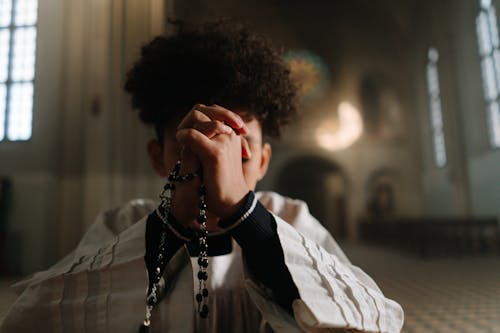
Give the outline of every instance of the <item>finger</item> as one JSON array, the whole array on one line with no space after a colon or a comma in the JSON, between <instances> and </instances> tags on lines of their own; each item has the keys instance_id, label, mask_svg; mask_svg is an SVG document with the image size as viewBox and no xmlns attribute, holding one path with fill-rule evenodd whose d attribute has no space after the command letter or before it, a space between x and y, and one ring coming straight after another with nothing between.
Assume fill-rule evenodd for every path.
<instances>
[{"instance_id":1,"label":"finger","mask_svg":"<svg viewBox=\"0 0 500 333\"><path fill-rule=\"evenodd\" d=\"M220 106L215 105L213 106L206 106L198 105L197 110L201 111L211 119L214 120L218 120L223 122L232 128L235 129L236 133L244 135L248 133L248 128L243 120L238 114Z\"/></svg>"},{"instance_id":2,"label":"finger","mask_svg":"<svg viewBox=\"0 0 500 333\"><path fill-rule=\"evenodd\" d=\"M196 109L205 105L199 104L197 104L188 113L182 120L177 127L177 129L186 128L192 127L195 122L211 121L211 119L203 112L198 109Z\"/></svg>"},{"instance_id":3,"label":"finger","mask_svg":"<svg viewBox=\"0 0 500 333\"><path fill-rule=\"evenodd\" d=\"M242 158L247 160L251 158L252 154L247 140L245 137L241 136L242 148Z\"/></svg>"},{"instance_id":4,"label":"finger","mask_svg":"<svg viewBox=\"0 0 500 333\"><path fill-rule=\"evenodd\" d=\"M184 145L188 148L197 156L202 160L207 157L208 154L214 150L216 143L212 142L208 137L199 131L195 129L191 128L187 128L178 130L176 134L176 138L180 144Z\"/></svg>"},{"instance_id":5,"label":"finger","mask_svg":"<svg viewBox=\"0 0 500 333\"><path fill-rule=\"evenodd\" d=\"M209 138L210 139L217 135L222 134L230 134L234 132L232 128L227 125L226 125L220 121L211 121L209 122L198 122L193 125L193 128L199 131Z\"/></svg>"}]
</instances>

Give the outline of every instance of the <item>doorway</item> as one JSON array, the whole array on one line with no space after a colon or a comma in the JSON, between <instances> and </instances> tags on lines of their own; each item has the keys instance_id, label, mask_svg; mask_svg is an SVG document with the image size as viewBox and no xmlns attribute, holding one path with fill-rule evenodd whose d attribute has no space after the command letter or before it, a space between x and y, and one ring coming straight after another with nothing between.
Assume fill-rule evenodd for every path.
<instances>
[{"instance_id":1,"label":"doorway","mask_svg":"<svg viewBox=\"0 0 500 333\"><path fill-rule=\"evenodd\" d=\"M323 157L310 155L293 158L284 164L277 176L275 187L279 193L292 198L303 200L308 204L311 214L319 220L325 228L329 230L335 238L340 239L347 237L347 206L348 202L347 195L347 184L346 177L340 166L336 163Z\"/></svg>"}]
</instances>

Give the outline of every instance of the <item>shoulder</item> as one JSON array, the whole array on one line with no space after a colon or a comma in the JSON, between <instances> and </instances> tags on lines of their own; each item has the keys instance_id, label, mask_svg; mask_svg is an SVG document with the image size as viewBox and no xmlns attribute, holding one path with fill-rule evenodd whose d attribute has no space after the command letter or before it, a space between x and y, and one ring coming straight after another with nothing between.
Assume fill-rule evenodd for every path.
<instances>
[{"instance_id":1,"label":"shoulder","mask_svg":"<svg viewBox=\"0 0 500 333\"><path fill-rule=\"evenodd\" d=\"M101 212L94 221L80 241L78 247L91 244L102 244L112 239L132 226L148 214L155 209L156 205L154 201L150 199L133 199L117 207Z\"/></svg>"},{"instance_id":2,"label":"shoulder","mask_svg":"<svg viewBox=\"0 0 500 333\"><path fill-rule=\"evenodd\" d=\"M104 211L98 215L75 249L58 262L46 270L40 271L12 286L20 294L27 286L37 284L55 277L71 273L85 272L91 270L98 270L102 267L108 267L112 264L120 264L143 257L144 251L145 218L155 207L154 201L146 199L135 199L117 207Z\"/></svg>"},{"instance_id":3,"label":"shoulder","mask_svg":"<svg viewBox=\"0 0 500 333\"><path fill-rule=\"evenodd\" d=\"M261 202L264 207L274 214L280 217L287 222L292 225L296 223L300 215L310 215L307 205L304 201L290 198L271 191L262 191L256 193L257 199Z\"/></svg>"},{"instance_id":4,"label":"shoulder","mask_svg":"<svg viewBox=\"0 0 500 333\"><path fill-rule=\"evenodd\" d=\"M316 218L312 216L307 205L304 201L283 196L275 192L267 191L255 193L257 197L264 207L272 213L291 225L304 234L309 237L313 236L328 234L326 230Z\"/></svg>"}]
</instances>

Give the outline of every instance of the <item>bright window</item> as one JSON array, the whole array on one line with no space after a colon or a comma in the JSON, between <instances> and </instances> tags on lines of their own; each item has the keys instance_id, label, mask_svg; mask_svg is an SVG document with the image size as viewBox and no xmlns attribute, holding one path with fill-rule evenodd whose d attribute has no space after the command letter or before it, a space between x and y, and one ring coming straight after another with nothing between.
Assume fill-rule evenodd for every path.
<instances>
[{"instance_id":1,"label":"bright window","mask_svg":"<svg viewBox=\"0 0 500 333\"><path fill-rule=\"evenodd\" d=\"M430 123L433 141L434 159L437 167L443 167L446 165L447 161L444 131L440 92L440 88L438 70L438 66L439 54L437 49L431 46L428 50L426 73L429 101Z\"/></svg>"},{"instance_id":2,"label":"bright window","mask_svg":"<svg viewBox=\"0 0 500 333\"><path fill-rule=\"evenodd\" d=\"M496 13L495 9L490 0L480 0L480 11L476 19L476 27L479 50L481 58L481 68L483 83L484 95L486 103L487 120L488 124L490 141L493 147L500 147L500 109L499 105L500 101L500 56L498 28Z\"/></svg>"},{"instance_id":3,"label":"bright window","mask_svg":"<svg viewBox=\"0 0 500 333\"><path fill-rule=\"evenodd\" d=\"M0 0L0 140L15 141L29 140L32 134L33 98L35 71L35 64L38 0Z\"/></svg>"}]
</instances>

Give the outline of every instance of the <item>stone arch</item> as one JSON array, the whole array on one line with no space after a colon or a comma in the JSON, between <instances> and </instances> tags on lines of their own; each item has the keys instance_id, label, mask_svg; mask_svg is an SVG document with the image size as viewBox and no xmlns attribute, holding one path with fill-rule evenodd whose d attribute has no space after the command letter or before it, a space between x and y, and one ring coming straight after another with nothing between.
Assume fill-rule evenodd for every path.
<instances>
[{"instance_id":1,"label":"stone arch","mask_svg":"<svg viewBox=\"0 0 500 333\"><path fill-rule=\"evenodd\" d=\"M336 238L344 238L347 234L347 206L348 180L345 173L339 164L324 157L311 154L293 157L283 163L276 177L275 183L275 187L278 192L287 196L305 201L308 205L311 212Z\"/></svg>"}]
</instances>

